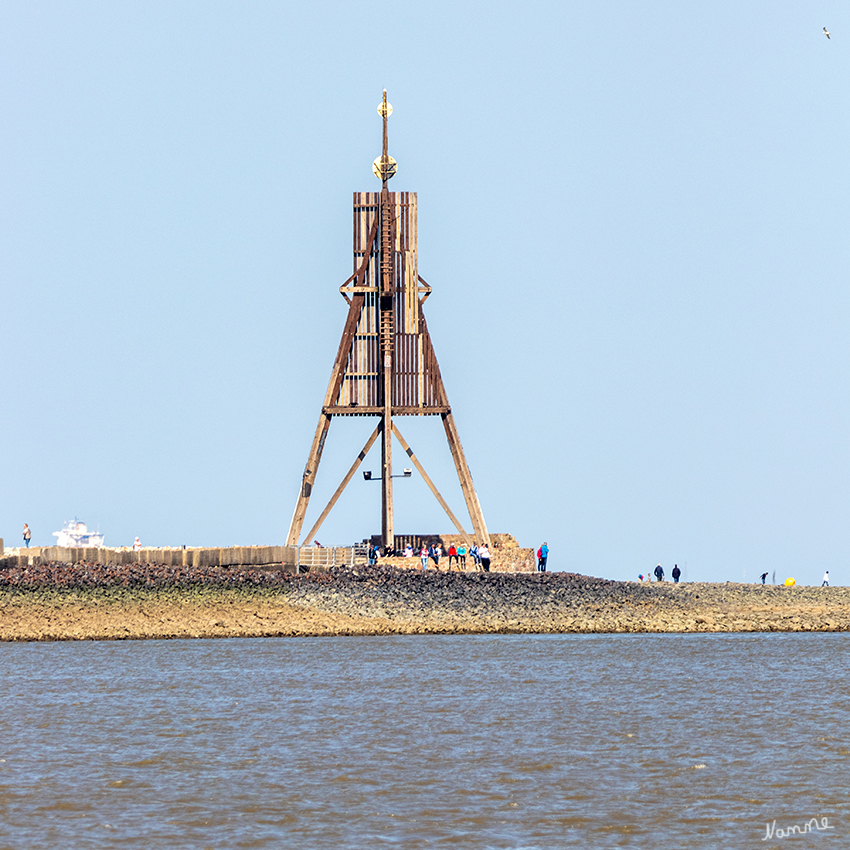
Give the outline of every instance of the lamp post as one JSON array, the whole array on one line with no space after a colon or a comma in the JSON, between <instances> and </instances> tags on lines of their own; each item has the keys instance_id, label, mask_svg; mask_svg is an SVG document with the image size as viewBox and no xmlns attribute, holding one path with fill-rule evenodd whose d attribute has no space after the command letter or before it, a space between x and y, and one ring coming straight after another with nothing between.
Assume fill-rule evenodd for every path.
<instances>
[{"instance_id":1,"label":"lamp post","mask_svg":"<svg viewBox=\"0 0 850 850\"><path fill-rule=\"evenodd\" d=\"M405 468L402 475L392 475L388 477L395 478L410 478L412 475L412 469L408 468ZM364 480L369 481L382 481L382 478L373 478L371 471L364 471L363 474Z\"/></svg>"}]
</instances>

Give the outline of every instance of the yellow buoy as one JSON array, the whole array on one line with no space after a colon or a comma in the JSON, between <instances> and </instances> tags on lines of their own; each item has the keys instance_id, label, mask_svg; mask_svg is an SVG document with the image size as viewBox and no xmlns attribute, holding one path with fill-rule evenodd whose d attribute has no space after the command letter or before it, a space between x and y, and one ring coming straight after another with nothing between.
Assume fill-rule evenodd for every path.
<instances>
[{"instance_id":1,"label":"yellow buoy","mask_svg":"<svg viewBox=\"0 0 850 850\"><path fill-rule=\"evenodd\" d=\"M785 586L790 587L795 585L795 580L793 577L789 577L784 581Z\"/></svg>"}]
</instances>

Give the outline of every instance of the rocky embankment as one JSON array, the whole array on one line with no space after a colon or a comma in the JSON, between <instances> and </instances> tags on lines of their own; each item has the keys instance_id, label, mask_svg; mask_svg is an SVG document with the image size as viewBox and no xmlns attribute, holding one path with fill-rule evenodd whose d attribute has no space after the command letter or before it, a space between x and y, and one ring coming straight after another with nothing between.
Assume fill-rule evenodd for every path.
<instances>
[{"instance_id":1,"label":"rocky embankment","mask_svg":"<svg viewBox=\"0 0 850 850\"><path fill-rule=\"evenodd\" d=\"M850 588L781 587L735 584L643 584L611 581L564 573L425 573L406 569L357 567L305 575L221 568L193 569L140 564L129 568L89 564L49 565L0 571L0 640L33 640L442 633L560 633L810 631L850 631Z\"/></svg>"}]
</instances>

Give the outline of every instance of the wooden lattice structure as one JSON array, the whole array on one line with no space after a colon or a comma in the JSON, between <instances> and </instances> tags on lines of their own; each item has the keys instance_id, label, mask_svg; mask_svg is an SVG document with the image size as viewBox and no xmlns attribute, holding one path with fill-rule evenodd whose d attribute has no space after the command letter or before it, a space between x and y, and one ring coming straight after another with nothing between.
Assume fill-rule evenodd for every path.
<instances>
[{"instance_id":1,"label":"wooden lattice structure","mask_svg":"<svg viewBox=\"0 0 850 850\"><path fill-rule=\"evenodd\" d=\"M383 152L373 165L373 171L382 181L382 191L354 193L354 274L339 288L350 307L310 451L286 544L297 546L332 417L339 416L378 416L379 423L315 524L303 539L311 541L376 440L382 438L382 543L393 549L392 438L393 434L464 538L472 539L449 507L402 436L393 419L398 416L441 416L476 540L489 544L489 535L462 448L422 308L432 289L419 275L417 259L417 200L415 192L388 192L387 182L396 172L396 162L387 154L387 119L391 111L385 92L379 111L383 119Z\"/></svg>"}]
</instances>

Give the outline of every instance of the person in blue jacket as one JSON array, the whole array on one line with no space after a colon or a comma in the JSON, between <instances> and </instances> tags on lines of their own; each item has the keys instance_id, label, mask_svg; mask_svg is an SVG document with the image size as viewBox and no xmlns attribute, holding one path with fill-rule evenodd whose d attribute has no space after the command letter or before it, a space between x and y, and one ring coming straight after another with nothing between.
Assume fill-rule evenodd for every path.
<instances>
[{"instance_id":1,"label":"person in blue jacket","mask_svg":"<svg viewBox=\"0 0 850 850\"><path fill-rule=\"evenodd\" d=\"M549 549L547 544L545 541L540 547L537 554L538 558L538 571L542 572L546 571Z\"/></svg>"}]
</instances>

